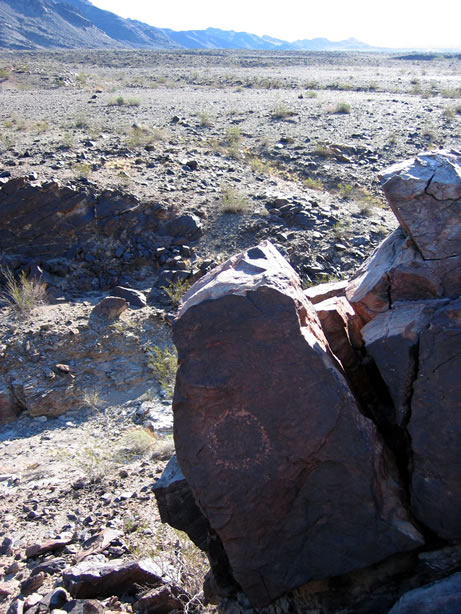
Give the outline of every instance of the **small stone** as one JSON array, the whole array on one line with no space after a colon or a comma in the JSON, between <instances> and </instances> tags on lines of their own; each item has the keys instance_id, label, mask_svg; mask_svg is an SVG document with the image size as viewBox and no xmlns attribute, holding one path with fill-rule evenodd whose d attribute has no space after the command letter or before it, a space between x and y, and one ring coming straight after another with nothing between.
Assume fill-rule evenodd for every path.
<instances>
[{"instance_id":1,"label":"small stone","mask_svg":"<svg viewBox=\"0 0 461 614\"><path fill-rule=\"evenodd\" d=\"M30 577L22 582L21 583L21 593L28 593L33 592L40 588L44 582L46 577L44 571Z\"/></svg>"}]
</instances>

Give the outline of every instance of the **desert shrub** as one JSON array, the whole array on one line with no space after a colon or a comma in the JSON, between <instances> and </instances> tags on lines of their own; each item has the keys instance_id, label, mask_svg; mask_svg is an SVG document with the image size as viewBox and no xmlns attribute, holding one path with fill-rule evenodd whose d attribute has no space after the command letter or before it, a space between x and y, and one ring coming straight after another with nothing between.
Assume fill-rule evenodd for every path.
<instances>
[{"instance_id":1,"label":"desert shrub","mask_svg":"<svg viewBox=\"0 0 461 614\"><path fill-rule=\"evenodd\" d=\"M329 158L333 156L334 152L332 148L328 145L324 143L319 142L315 147L313 151L314 154L319 157L324 158Z\"/></svg>"},{"instance_id":2,"label":"desert shrub","mask_svg":"<svg viewBox=\"0 0 461 614\"><path fill-rule=\"evenodd\" d=\"M82 404L86 407L93 410L100 410L104 407L104 403L98 390L90 389L86 390L82 393L81 400Z\"/></svg>"},{"instance_id":3,"label":"desert shrub","mask_svg":"<svg viewBox=\"0 0 461 614\"><path fill-rule=\"evenodd\" d=\"M278 103L274 108L272 112L271 113L271 117L274 119L285 119L294 115L295 115L295 112L290 109L286 104L282 103Z\"/></svg>"},{"instance_id":4,"label":"desert shrub","mask_svg":"<svg viewBox=\"0 0 461 614\"><path fill-rule=\"evenodd\" d=\"M21 272L17 280L11 270L7 268L1 271L4 278L4 288L0 293L0 299L10 305L16 313L22 316L28 315L37 306L46 302L46 283L40 279L32 278L28 278L24 271Z\"/></svg>"},{"instance_id":5,"label":"desert shrub","mask_svg":"<svg viewBox=\"0 0 461 614\"><path fill-rule=\"evenodd\" d=\"M461 95L461 88L451 87L450 88L446 88L442 89L440 93L443 98L459 98Z\"/></svg>"},{"instance_id":6,"label":"desert shrub","mask_svg":"<svg viewBox=\"0 0 461 614\"><path fill-rule=\"evenodd\" d=\"M240 193L231 186L227 185L223 185L221 188L220 204L221 210L225 213L242 213L248 210L248 202L246 198Z\"/></svg>"},{"instance_id":7,"label":"desert shrub","mask_svg":"<svg viewBox=\"0 0 461 614\"><path fill-rule=\"evenodd\" d=\"M122 436L118 443L114 458L116 460L123 463L128 462L147 455L153 450L156 445L157 437L153 431L143 428L138 428L130 430Z\"/></svg>"},{"instance_id":8,"label":"desert shrub","mask_svg":"<svg viewBox=\"0 0 461 614\"><path fill-rule=\"evenodd\" d=\"M184 293L188 290L191 285L190 281L186 279L183 280L179 279L180 280L173 281L167 286L162 286L162 290L165 292L169 299L172 304L177 307L179 304Z\"/></svg>"},{"instance_id":9,"label":"desert shrub","mask_svg":"<svg viewBox=\"0 0 461 614\"><path fill-rule=\"evenodd\" d=\"M10 77L11 76L9 70L5 68L1 67L0 70L0 80L8 80Z\"/></svg>"},{"instance_id":10,"label":"desert shrub","mask_svg":"<svg viewBox=\"0 0 461 614\"><path fill-rule=\"evenodd\" d=\"M86 475L91 482L96 482L100 480L109 473L113 466L113 461L111 457L111 453L107 445L94 438L87 440L87 445L78 448L73 452L73 456L68 450L64 455L69 457L69 460L81 471Z\"/></svg>"},{"instance_id":11,"label":"desert shrub","mask_svg":"<svg viewBox=\"0 0 461 614\"><path fill-rule=\"evenodd\" d=\"M339 103L338 103L334 109L334 113L339 114L350 114L351 112L351 106L349 103L341 102Z\"/></svg>"},{"instance_id":12,"label":"desert shrub","mask_svg":"<svg viewBox=\"0 0 461 614\"><path fill-rule=\"evenodd\" d=\"M323 189L323 185L321 181L320 180L309 177L303 180L303 182L304 186L310 189L317 190L321 190Z\"/></svg>"},{"instance_id":13,"label":"desert shrub","mask_svg":"<svg viewBox=\"0 0 461 614\"><path fill-rule=\"evenodd\" d=\"M79 163L74 164L72 168L74 173L77 177L84 177L84 178L88 177L92 169L92 168L91 164L83 162Z\"/></svg>"},{"instance_id":14,"label":"desert shrub","mask_svg":"<svg viewBox=\"0 0 461 614\"><path fill-rule=\"evenodd\" d=\"M240 144L242 138L240 129L237 125L227 129L225 136L225 142L230 145L236 144Z\"/></svg>"},{"instance_id":15,"label":"desert shrub","mask_svg":"<svg viewBox=\"0 0 461 614\"><path fill-rule=\"evenodd\" d=\"M130 98L126 99L122 96L119 96L109 101L109 106L124 106L137 107L141 104L139 99L135 98Z\"/></svg>"},{"instance_id":16,"label":"desert shrub","mask_svg":"<svg viewBox=\"0 0 461 614\"><path fill-rule=\"evenodd\" d=\"M152 369L154 376L161 387L168 396L172 396L175 382L177 366L177 354L175 349L171 349L167 347L163 348L157 346L147 347L147 363L149 368Z\"/></svg>"},{"instance_id":17,"label":"desert shrub","mask_svg":"<svg viewBox=\"0 0 461 614\"><path fill-rule=\"evenodd\" d=\"M198 116L199 122L200 127L211 127L213 124L207 112L203 111L204 112L200 112Z\"/></svg>"}]
</instances>

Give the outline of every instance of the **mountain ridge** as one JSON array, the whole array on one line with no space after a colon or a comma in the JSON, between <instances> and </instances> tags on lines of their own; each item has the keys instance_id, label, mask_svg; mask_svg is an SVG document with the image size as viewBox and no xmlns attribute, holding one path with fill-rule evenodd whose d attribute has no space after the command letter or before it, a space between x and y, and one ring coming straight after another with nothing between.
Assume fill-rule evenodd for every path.
<instances>
[{"instance_id":1,"label":"mountain ridge","mask_svg":"<svg viewBox=\"0 0 461 614\"><path fill-rule=\"evenodd\" d=\"M379 49L353 39L334 42L325 38L297 40L292 43L266 35L260 36L251 33L223 30L211 27L203 30L176 31L168 28L157 28L137 20L123 18L109 11L97 8L88 0L0 0L0 48L22 50L71 48L202 49L307 50L336 50L371 51Z\"/></svg>"}]
</instances>

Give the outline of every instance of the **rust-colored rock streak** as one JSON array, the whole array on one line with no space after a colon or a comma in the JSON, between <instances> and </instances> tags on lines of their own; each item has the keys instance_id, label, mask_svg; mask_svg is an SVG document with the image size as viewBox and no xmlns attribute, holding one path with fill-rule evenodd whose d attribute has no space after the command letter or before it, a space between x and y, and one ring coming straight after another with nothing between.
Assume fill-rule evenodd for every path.
<instances>
[{"instance_id":1,"label":"rust-colored rock streak","mask_svg":"<svg viewBox=\"0 0 461 614\"><path fill-rule=\"evenodd\" d=\"M372 422L361 415L325 339L313 307L304 296L295 273L271 244L266 241L212 271L189 291L172 330L180 359L174 399L176 449L179 463L201 509L223 542L235 578L256 608L264 606L283 593L311 579L333 576L372 564L396 552L412 549L423 543L421 537L410 522L400 499L400 490L395 473Z\"/></svg>"}]
</instances>

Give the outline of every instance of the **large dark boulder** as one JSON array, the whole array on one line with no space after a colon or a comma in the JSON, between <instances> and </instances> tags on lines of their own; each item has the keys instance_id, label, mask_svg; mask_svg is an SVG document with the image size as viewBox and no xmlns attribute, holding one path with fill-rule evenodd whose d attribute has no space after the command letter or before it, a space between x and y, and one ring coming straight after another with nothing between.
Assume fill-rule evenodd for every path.
<instances>
[{"instance_id":1,"label":"large dark boulder","mask_svg":"<svg viewBox=\"0 0 461 614\"><path fill-rule=\"evenodd\" d=\"M199 506L223 544L233 575L256 607L262 607L284 593L311 579L333 576L373 564L394 553L419 547L424 541L407 516L395 466L372 422L360 413L337 361L331 352L314 309L304 295L296 274L271 244L266 242L232 259L197 282L186 295L173 329L179 363L173 407L175 418L175 440L179 464Z\"/></svg>"}]
</instances>

